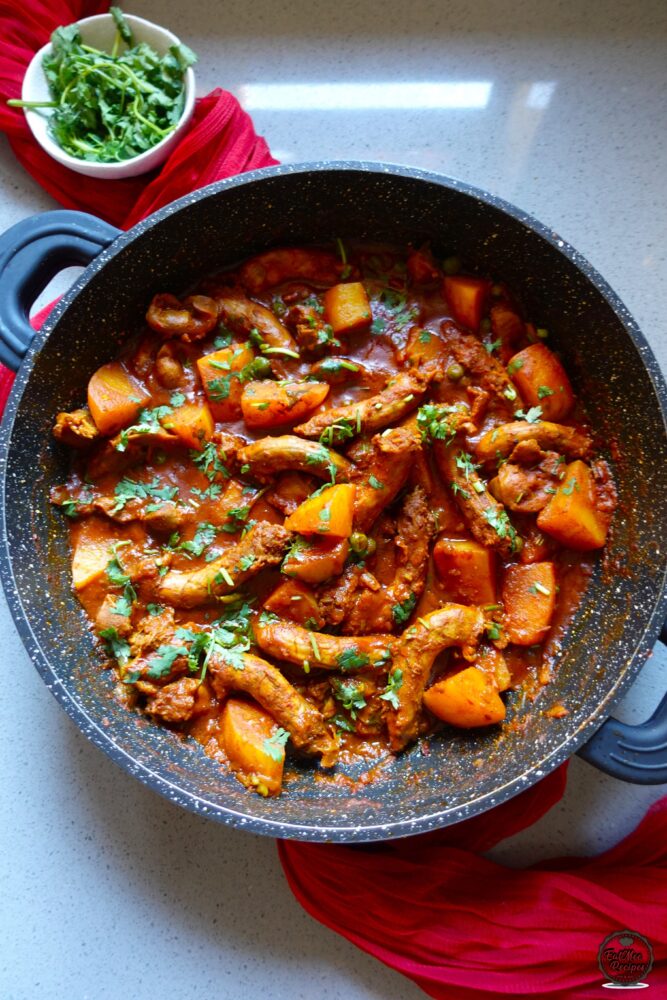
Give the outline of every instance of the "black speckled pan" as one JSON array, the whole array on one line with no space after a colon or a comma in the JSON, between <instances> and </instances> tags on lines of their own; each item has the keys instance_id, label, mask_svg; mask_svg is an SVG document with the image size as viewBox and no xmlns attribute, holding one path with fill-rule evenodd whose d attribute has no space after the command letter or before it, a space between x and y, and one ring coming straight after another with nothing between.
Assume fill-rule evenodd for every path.
<instances>
[{"instance_id":1,"label":"black speckled pan","mask_svg":"<svg viewBox=\"0 0 667 1000\"><path fill-rule=\"evenodd\" d=\"M359 163L322 163L262 170L213 185L165 208L124 235L87 215L55 211L17 225L0 239L0 357L19 371L0 431L2 501L0 570L5 591L23 641L46 684L88 738L146 784L193 811L260 833L307 840L358 841L387 839L444 826L483 811L527 788L576 751L608 772L633 782L667 781L667 698L649 723L629 728L607 717L639 671L660 630L666 607L667 470L666 389L655 359L624 305L583 258L551 231L504 202L445 177L401 167ZM428 758L414 749L393 760L370 784L333 783L312 767L292 774L280 799L266 800L248 792L202 752L201 748L123 710L111 699L111 674L102 670L85 616L71 589L66 525L48 502L49 486L65 477L65 455L52 441L50 429L55 411L81 403L90 371L116 354L119 334L135 327L154 291L183 289L202 274L273 245L310 243L337 236L415 244L428 239L439 254L458 253L470 269L490 273L522 292L528 313L551 331L604 442L617 442L621 458L613 463L621 500L609 553L624 573L605 583L599 566L566 640L556 679L536 706L510 706L523 723L485 734L442 734L433 739ZM51 275L69 262L93 260L32 342L25 311ZM545 718L540 709L563 701L571 713L560 720Z\"/></svg>"}]
</instances>

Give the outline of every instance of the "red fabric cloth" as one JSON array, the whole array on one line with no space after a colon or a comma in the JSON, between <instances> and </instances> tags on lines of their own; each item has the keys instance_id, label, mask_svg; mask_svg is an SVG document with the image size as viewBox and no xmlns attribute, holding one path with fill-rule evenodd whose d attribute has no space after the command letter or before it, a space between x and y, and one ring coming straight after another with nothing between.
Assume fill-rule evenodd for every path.
<instances>
[{"instance_id":1,"label":"red fabric cloth","mask_svg":"<svg viewBox=\"0 0 667 1000\"><path fill-rule=\"evenodd\" d=\"M559 858L516 872L479 856L501 840L531 825L562 797L567 773L563 767L529 790L489 812L447 830L383 844L358 847L282 842L277 846L288 881L297 898L311 915L417 983L426 993L441 1000L517 996L547 997L551 1000L602 995L596 954L604 936L626 927L649 936L657 958L649 983L667 992L667 799L653 807L635 832L615 848L593 859ZM190 130L160 171L137 178L111 182L86 178L56 164L34 142L20 110L6 108L5 99L18 96L24 71L33 53L46 42L54 27L107 9L107 0L31 0L27 3L0 1L0 129L5 132L20 163L64 206L92 212L125 229L177 197L222 178L276 162L233 96L218 89L198 101ZM0 413L3 409L14 375L0 366ZM37 329L49 313L49 306L32 320Z\"/></svg>"},{"instance_id":2,"label":"red fabric cloth","mask_svg":"<svg viewBox=\"0 0 667 1000\"><path fill-rule=\"evenodd\" d=\"M279 855L293 894L313 917L410 979L436 1000L465 1000L516 997L536 997L557 1000L602 996L603 977L597 965L598 948L610 933L627 928L646 935L654 949L654 966L647 978L656 996L667 996L667 797L654 805L634 832L611 850L592 858L565 857L544 861L523 870L510 869L478 855L503 839L530 825L560 799L566 785L563 767L532 788L485 814L439 832L376 845L348 846L279 842Z\"/></svg>"}]
</instances>

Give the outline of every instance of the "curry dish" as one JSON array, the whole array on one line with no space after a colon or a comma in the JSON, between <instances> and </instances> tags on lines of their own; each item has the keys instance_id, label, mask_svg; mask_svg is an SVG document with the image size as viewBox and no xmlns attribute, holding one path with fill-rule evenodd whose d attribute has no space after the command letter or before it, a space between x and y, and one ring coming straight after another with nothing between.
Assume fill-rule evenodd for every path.
<instances>
[{"instance_id":1,"label":"curry dish","mask_svg":"<svg viewBox=\"0 0 667 1000\"><path fill-rule=\"evenodd\" d=\"M468 729L508 725L504 692L519 688L531 706L552 675L563 637L609 529L616 501L610 469L597 453L586 417L547 332L525 318L515 290L463 271L457 259L436 260L429 250L337 243L339 247L274 249L204 281L183 299L160 292L148 306L145 325L120 356L91 375L86 407L56 415L54 436L72 451L72 473L51 498L71 520L73 586L116 670L116 694L132 710L199 742L248 787L269 796L282 789L286 745L329 768L358 754L371 758L398 752L445 725ZM554 718L568 713L566 704L545 709Z\"/></svg>"}]
</instances>

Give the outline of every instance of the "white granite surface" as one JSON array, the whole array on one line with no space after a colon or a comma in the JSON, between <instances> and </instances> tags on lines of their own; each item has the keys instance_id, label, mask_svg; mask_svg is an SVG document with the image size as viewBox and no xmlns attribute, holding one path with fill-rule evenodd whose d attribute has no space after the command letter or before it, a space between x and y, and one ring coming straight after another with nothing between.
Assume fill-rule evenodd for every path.
<instances>
[{"instance_id":1,"label":"white granite surface","mask_svg":"<svg viewBox=\"0 0 667 1000\"><path fill-rule=\"evenodd\" d=\"M241 96L277 157L287 162L329 157L383 159L447 172L509 199L551 225L590 259L625 300L667 370L667 256L667 148L663 114L667 95L667 6L660 0L628 5L612 0L463 3L459 0L415 3L383 2L199 2L137 0L127 9L171 27L199 53L198 92L222 85ZM230 830L183 812L130 779L85 740L57 706L33 670L0 596L0 640L5 681L0 689L3 843L0 860L3 924L0 960L0 996L11 1000L174 999L208 995L286 1000L408 1000L421 992L304 915L286 887L272 841ZM493 851L494 858L516 866L552 854L599 851L629 831L664 788L638 788L607 778L575 758L565 799L542 822ZM0 141L0 225L3 229L28 214L54 207L49 197L18 167L5 143ZM618 714L629 721L647 717L664 690L667 654L654 654Z\"/></svg>"}]
</instances>

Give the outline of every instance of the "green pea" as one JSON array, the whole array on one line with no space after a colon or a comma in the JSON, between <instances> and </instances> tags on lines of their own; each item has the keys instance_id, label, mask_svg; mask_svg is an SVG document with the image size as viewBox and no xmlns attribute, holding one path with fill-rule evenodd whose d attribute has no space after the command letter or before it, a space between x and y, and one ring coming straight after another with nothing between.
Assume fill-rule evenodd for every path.
<instances>
[{"instance_id":1,"label":"green pea","mask_svg":"<svg viewBox=\"0 0 667 1000\"><path fill-rule=\"evenodd\" d=\"M444 273L451 276L459 272L461 268L461 260L456 256L448 256L443 262L443 269Z\"/></svg>"},{"instance_id":2,"label":"green pea","mask_svg":"<svg viewBox=\"0 0 667 1000\"><path fill-rule=\"evenodd\" d=\"M363 553L367 551L369 540L365 534L361 532L353 532L349 539L350 548L357 553Z\"/></svg>"},{"instance_id":3,"label":"green pea","mask_svg":"<svg viewBox=\"0 0 667 1000\"><path fill-rule=\"evenodd\" d=\"M458 381L464 376L465 372L464 368L458 363L453 362L446 370L446 374L448 378L452 381Z\"/></svg>"}]
</instances>

